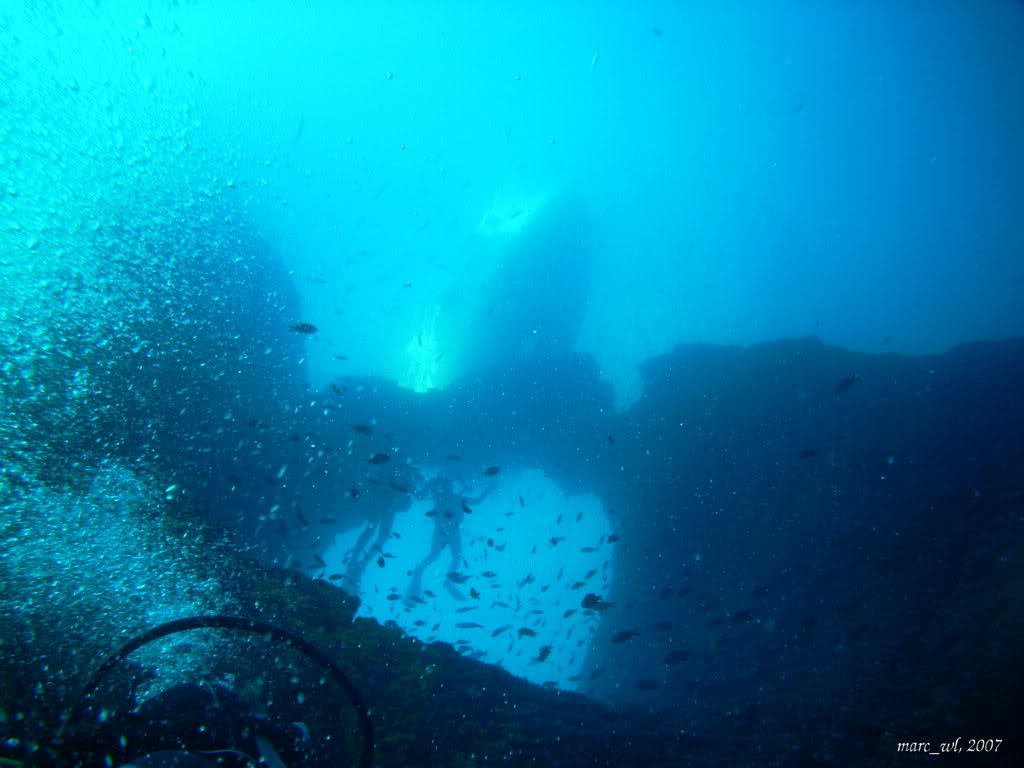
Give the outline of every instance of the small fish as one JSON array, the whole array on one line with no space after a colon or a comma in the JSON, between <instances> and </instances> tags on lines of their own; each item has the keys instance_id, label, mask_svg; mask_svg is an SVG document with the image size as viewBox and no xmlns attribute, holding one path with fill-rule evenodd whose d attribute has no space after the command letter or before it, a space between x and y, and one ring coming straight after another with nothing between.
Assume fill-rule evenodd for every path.
<instances>
[{"instance_id":1,"label":"small fish","mask_svg":"<svg viewBox=\"0 0 1024 768\"><path fill-rule=\"evenodd\" d=\"M851 374L844 377L837 382L834 388L834 392L837 396L844 394L850 390L855 384L862 379L856 374Z\"/></svg>"},{"instance_id":2,"label":"small fish","mask_svg":"<svg viewBox=\"0 0 1024 768\"><path fill-rule=\"evenodd\" d=\"M503 601L494 601L491 606L492 608L496 607L500 607L510 609L513 607L511 605Z\"/></svg>"},{"instance_id":3,"label":"small fish","mask_svg":"<svg viewBox=\"0 0 1024 768\"><path fill-rule=\"evenodd\" d=\"M581 512L577 515L576 520L577 523L581 521L583 514L582 512Z\"/></svg>"},{"instance_id":4,"label":"small fish","mask_svg":"<svg viewBox=\"0 0 1024 768\"><path fill-rule=\"evenodd\" d=\"M635 629L624 630L614 633L611 638L611 643L618 644L624 643L640 635L639 631Z\"/></svg>"},{"instance_id":5,"label":"small fish","mask_svg":"<svg viewBox=\"0 0 1024 768\"><path fill-rule=\"evenodd\" d=\"M518 635L520 638L524 637L534 637L538 634L535 631L529 628L523 627L518 630Z\"/></svg>"},{"instance_id":6,"label":"small fish","mask_svg":"<svg viewBox=\"0 0 1024 768\"><path fill-rule=\"evenodd\" d=\"M288 327L294 332L304 334L314 334L318 331L318 327L308 322L299 322Z\"/></svg>"},{"instance_id":7,"label":"small fish","mask_svg":"<svg viewBox=\"0 0 1024 768\"><path fill-rule=\"evenodd\" d=\"M328 576L328 580L334 581L342 579L345 575L340 573L336 573Z\"/></svg>"},{"instance_id":8,"label":"small fish","mask_svg":"<svg viewBox=\"0 0 1024 768\"><path fill-rule=\"evenodd\" d=\"M457 454L448 454L447 459L449 461L462 461L462 456L461 456Z\"/></svg>"},{"instance_id":9,"label":"small fish","mask_svg":"<svg viewBox=\"0 0 1024 768\"><path fill-rule=\"evenodd\" d=\"M335 354L337 355L334 355L334 359L340 361L348 361L348 357L344 355L339 354Z\"/></svg>"},{"instance_id":10,"label":"small fish","mask_svg":"<svg viewBox=\"0 0 1024 768\"><path fill-rule=\"evenodd\" d=\"M447 579L457 584L465 584L468 580L468 576L457 572L449 572L447 575Z\"/></svg>"},{"instance_id":11,"label":"small fish","mask_svg":"<svg viewBox=\"0 0 1024 768\"><path fill-rule=\"evenodd\" d=\"M376 563L377 563L378 567L383 568L384 568L386 564L386 559L382 556L377 559Z\"/></svg>"},{"instance_id":12,"label":"small fish","mask_svg":"<svg viewBox=\"0 0 1024 768\"><path fill-rule=\"evenodd\" d=\"M481 575L486 578L494 578L498 575L495 572L491 571L484 571Z\"/></svg>"},{"instance_id":13,"label":"small fish","mask_svg":"<svg viewBox=\"0 0 1024 768\"><path fill-rule=\"evenodd\" d=\"M472 514L473 512L472 508L469 507L465 500L462 500L461 504L463 511L467 514Z\"/></svg>"},{"instance_id":14,"label":"small fish","mask_svg":"<svg viewBox=\"0 0 1024 768\"><path fill-rule=\"evenodd\" d=\"M619 534L609 534L606 539L607 543L615 543L621 540Z\"/></svg>"},{"instance_id":15,"label":"small fish","mask_svg":"<svg viewBox=\"0 0 1024 768\"><path fill-rule=\"evenodd\" d=\"M424 593L427 597L434 598L436 598L436 594L434 593L430 590L425 588Z\"/></svg>"},{"instance_id":16,"label":"small fish","mask_svg":"<svg viewBox=\"0 0 1024 768\"><path fill-rule=\"evenodd\" d=\"M583 547L578 550L582 553L593 553L597 551L597 547L588 546L587 547Z\"/></svg>"},{"instance_id":17,"label":"small fish","mask_svg":"<svg viewBox=\"0 0 1024 768\"><path fill-rule=\"evenodd\" d=\"M323 525L335 525L338 521L334 518L328 517L324 517L319 520L319 523Z\"/></svg>"},{"instance_id":18,"label":"small fish","mask_svg":"<svg viewBox=\"0 0 1024 768\"><path fill-rule=\"evenodd\" d=\"M314 553L312 557L314 561L319 567L324 568L326 567L326 563L323 559L319 554Z\"/></svg>"},{"instance_id":19,"label":"small fish","mask_svg":"<svg viewBox=\"0 0 1024 768\"><path fill-rule=\"evenodd\" d=\"M492 638L497 637L506 631L512 628L512 625L504 625L494 630L491 634Z\"/></svg>"},{"instance_id":20,"label":"small fish","mask_svg":"<svg viewBox=\"0 0 1024 768\"><path fill-rule=\"evenodd\" d=\"M550 655L553 649L552 645L545 645L540 648L537 656L532 660L536 663L544 662Z\"/></svg>"},{"instance_id":21,"label":"small fish","mask_svg":"<svg viewBox=\"0 0 1024 768\"><path fill-rule=\"evenodd\" d=\"M576 613L576 609L567 609L563 614L563 618L568 618L572 616L572 615Z\"/></svg>"},{"instance_id":22,"label":"small fish","mask_svg":"<svg viewBox=\"0 0 1024 768\"><path fill-rule=\"evenodd\" d=\"M388 595L386 599L390 601L396 601L401 599L401 596L395 593L392 593Z\"/></svg>"},{"instance_id":23,"label":"small fish","mask_svg":"<svg viewBox=\"0 0 1024 768\"><path fill-rule=\"evenodd\" d=\"M354 487L349 490L350 499L354 500L358 500L360 495L360 491Z\"/></svg>"},{"instance_id":24,"label":"small fish","mask_svg":"<svg viewBox=\"0 0 1024 768\"><path fill-rule=\"evenodd\" d=\"M689 651L681 650L672 650L664 657L663 662L666 666L671 666L684 661L689 658L690 654Z\"/></svg>"},{"instance_id":25,"label":"small fish","mask_svg":"<svg viewBox=\"0 0 1024 768\"><path fill-rule=\"evenodd\" d=\"M456 628L463 629L468 629L483 628L483 625L475 622L461 622L456 624Z\"/></svg>"},{"instance_id":26,"label":"small fish","mask_svg":"<svg viewBox=\"0 0 1024 768\"><path fill-rule=\"evenodd\" d=\"M610 445L615 445L615 438L613 435L609 434L605 436L607 440L609 444Z\"/></svg>"},{"instance_id":27,"label":"small fish","mask_svg":"<svg viewBox=\"0 0 1024 768\"><path fill-rule=\"evenodd\" d=\"M500 467L494 466L488 466L483 472L484 476L492 477L497 476L501 471Z\"/></svg>"},{"instance_id":28,"label":"small fish","mask_svg":"<svg viewBox=\"0 0 1024 768\"><path fill-rule=\"evenodd\" d=\"M336 384L331 383L331 387L332 391L337 395L343 395L348 389L344 387L340 387Z\"/></svg>"},{"instance_id":29,"label":"small fish","mask_svg":"<svg viewBox=\"0 0 1024 768\"><path fill-rule=\"evenodd\" d=\"M592 593L588 593L583 599L581 603L581 608L589 610L602 611L606 610L614 606L614 603L607 602L601 599L599 595Z\"/></svg>"},{"instance_id":30,"label":"small fish","mask_svg":"<svg viewBox=\"0 0 1024 768\"><path fill-rule=\"evenodd\" d=\"M557 546L558 543L565 540L565 537L554 536L549 541L552 546Z\"/></svg>"},{"instance_id":31,"label":"small fish","mask_svg":"<svg viewBox=\"0 0 1024 768\"><path fill-rule=\"evenodd\" d=\"M579 589L585 586L585 582L581 581L576 581L570 588L570 589L575 590Z\"/></svg>"},{"instance_id":32,"label":"small fish","mask_svg":"<svg viewBox=\"0 0 1024 768\"><path fill-rule=\"evenodd\" d=\"M464 607L456 609L456 613L460 613L460 614L479 610L479 606L467 606L469 607Z\"/></svg>"},{"instance_id":33,"label":"small fish","mask_svg":"<svg viewBox=\"0 0 1024 768\"><path fill-rule=\"evenodd\" d=\"M439 514L438 513L436 509L432 510L427 511L424 516L431 517L435 517Z\"/></svg>"},{"instance_id":34,"label":"small fish","mask_svg":"<svg viewBox=\"0 0 1024 768\"><path fill-rule=\"evenodd\" d=\"M474 588L470 588L470 597L475 600L479 600L481 596L479 592Z\"/></svg>"},{"instance_id":35,"label":"small fish","mask_svg":"<svg viewBox=\"0 0 1024 768\"><path fill-rule=\"evenodd\" d=\"M353 424L351 428L353 432L364 435L369 435L373 434L373 430L370 426L363 424Z\"/></svg>"},{"instance_id":36,"label":"small fish","mask_svg":"<svg viewBox=\"0 0 1024 768\"><path fill-rule=\"evenodd\" d=\"M521 508L525 507L525 502L523 497L521 493L518 496L519 503Z\"/></svg>"},{"instance_id":37,"label":"small fish","mask_svg":"<svg viewBox=\"0 0 1024 768\"><path fill-rule=\"evenodd\" d=\"M368 458L367 463L375 465L379 465L384 464L390 461L390 455L383 453L377 453L369 459Z\"/></svg>"}]
</instances>

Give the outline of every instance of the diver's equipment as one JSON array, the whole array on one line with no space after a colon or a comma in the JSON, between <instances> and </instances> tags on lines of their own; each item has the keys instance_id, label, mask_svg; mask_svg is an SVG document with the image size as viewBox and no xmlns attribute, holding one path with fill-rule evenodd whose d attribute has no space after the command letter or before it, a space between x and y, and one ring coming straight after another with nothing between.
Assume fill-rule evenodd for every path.
<instances>
[{"instance_id":1,"label":"diver's equipment","mask_svg":"<svg viewBox=\"0 0 1024 768\"><path fill-rule=\"evenodd\" d=\"M362 748L358 764L359 768L370 768L373 762L374 744L372 724L364 701L352 682L339 666L317 648L297 635L261 621L232 616L210 615L178 619L159 625L125 644L106 660L94 673L62 722L50 753L58 764L89 765L89 747L84 744L81 735L69 736L75 728L99 685L114 667L139 648L166 636L187 631L206 628L235 630L258 634L287 644L325 669L331 678L341 687L356 712L362 740ZM177 739L184 747L167 753L174 756L166 759L160 752L150 755L131 755L130 764L143 768L156 765L199 766L203 760L212 763L205 753L200 736L194 734ZM108 754L94 754L96 765L109 764ZM306 726L294 724L296 728L295 735L301 738Z\"/></svg>"},{"instance_id":2,"label":"diver's equipment","mask_svg":"<svg viewBox=\"0 0 1024 768\"><path fill-rule=\"evenodd\" d=\"M95 754L105 751L111 756L111 763L144 768L183 768L183 762L198 766L205 759L208 768L220 764L222 768L245 768L262 763L272 768L298 768L310 763L312 742L308 730L300 723L285 724L259 715L230 687L221 683L201 681L177 684L146 699L135 709L110 715L84 727L82 733L69 736L65 750L71 757L63 761L74 763L79 741L88 741L86 748L89 761L94 761ZM205 758L214 756L218 759L215 764Z\"/></svg>"}]
</instances>

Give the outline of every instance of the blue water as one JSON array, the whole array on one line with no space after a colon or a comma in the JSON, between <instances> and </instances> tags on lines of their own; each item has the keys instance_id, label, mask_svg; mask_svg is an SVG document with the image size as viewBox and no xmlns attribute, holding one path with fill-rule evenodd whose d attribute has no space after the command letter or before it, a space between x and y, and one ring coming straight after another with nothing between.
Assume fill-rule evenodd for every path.
<instances>
[{"instance_id":1,"label":"blue water","mask_svg":"<svg viewBox=\"0 0 1024 768\"><path fill-rule=\"evenodd\" d=\"M955 739L964 724L1004 723L997 669L1019 672L1024 461L1020 383L1024 313L1024 233L1019 212L1024 164L1024 7L1018 2L528 4L53 2L12 1L0 7L0 495L4 512L0 647L12 648L0 731L31 720L18 702L24 683L80 685L51 636L91 659L155 623L197 613L247 613L251 602L211 560L160 511L183 510L222 529L225 547L360 597L359 615L552 690L571 692L709 740L768 744L768 765L829 764L850 750L823 748L829 726L869 764L888 764L898 741ZM177 665L152 666L172 683L208 663L208 651L190 646Z\"/></svg>"}]
</instances>

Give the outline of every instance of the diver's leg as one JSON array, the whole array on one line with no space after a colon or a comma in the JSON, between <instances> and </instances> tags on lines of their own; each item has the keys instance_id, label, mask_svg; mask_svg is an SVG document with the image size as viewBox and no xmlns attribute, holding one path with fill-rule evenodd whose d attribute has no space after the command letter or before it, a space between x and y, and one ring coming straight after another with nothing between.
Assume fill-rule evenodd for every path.
<instances>
[{"instance_id":1,"label":"diver's leg","mask_svg":"<svg viewBox=\"0 0 1024 768\"><path fill-rule=\"evenodd\" d=\"M462 552L461 532L458 527L455 527L449 532L448 545L451 555L450 567L447 573L458 573L461 566ZM465 601L466 597L456 586L450 579L446 579L445 584L446 589L456 600Z\"/></svg>"},{"instance_id":2,"label":"diver's leg","mask_svg":"<svg viewBox=\"0 0 1024 768\"><path fill-rule=\"evenodd\" d=\"M380 521L375 546L382 551L391 534L394 525L396 514L396 510L390 509L384 512Z\"/></svg>"},{"instance_id":3,"label":"diver's leg","mask_svg":"<svg viewBox=\"0 0 1024 768\"><path fill-rule=\"evenodd\" d=\"M375 520L369 520L360 535L354 547L352 557L354 561L368 556L365 551L368 544L375 531L378 527L378 522Z\"/></svg>"},{"instance_id":4,"label":"diver's leg","mask_svg":"<svg viewBox=\"0 0 1024 768\"><path fill-rule=\"evenodd\" d=\"M372 551L367 551L367 546L374 532L378 527L377 521L369 521L367 525L362 532L350 556L349 564L342 584L351 594L358 594L362 577L372 557Z\"/></svg>"},{"instance_id":5,"label":"diver's leg","mask_svg":"<svg viewBox=\"0 0 1024 768\"><path fill-rule=\"evenodd\" d=\"M454 528L449 537L448 544L451 554L451 572L457 572L461 569L462 553L462 543L461 532L459 528Z\"/></svg>"},{"instance_id":6,"label":"diver's leg","mask_svg":"<svg viewBox=\"0 0 1024 768\"><path fill-rule=\"evenodd\" d=\"M426 557L413 569L411 580L405 596L406 602L420 597L422 589L422 575L424 570L430 565L437 560L444 548L444 542L442 533L439 527L435 527L430 550Z\"/></svg>"}]
</instances>

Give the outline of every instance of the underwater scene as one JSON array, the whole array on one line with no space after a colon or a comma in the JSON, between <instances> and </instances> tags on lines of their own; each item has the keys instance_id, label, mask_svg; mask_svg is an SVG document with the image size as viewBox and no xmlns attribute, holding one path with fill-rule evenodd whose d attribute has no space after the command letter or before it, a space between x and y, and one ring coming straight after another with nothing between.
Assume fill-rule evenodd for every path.
<instances>
[{"instance_id":1,"label":"underwater scene","mask_svg":"<svg viewBox=\"0 0 1024 768\"><path fill-rule=\"evenodd\" d=\"M2 0L0 33L0 768L517 767L1024 765L1024 3L1017 0L512 2L189 0Z\"/></svg>"}]
</instances>

